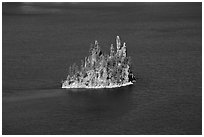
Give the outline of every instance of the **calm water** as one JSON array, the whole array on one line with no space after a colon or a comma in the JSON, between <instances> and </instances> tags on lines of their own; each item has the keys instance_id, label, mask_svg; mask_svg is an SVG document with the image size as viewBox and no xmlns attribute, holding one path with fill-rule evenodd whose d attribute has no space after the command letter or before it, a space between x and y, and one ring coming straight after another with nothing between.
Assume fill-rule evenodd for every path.
<instances>
[{"instance_id":1,"label":"calm water","mask_svg":"<svg viewBox=\"0 0 204 137\"><path fill-rule=\"evenodd\" d=\"M3 3L3 53L2 57L3 77L2 83L3 87L2 98L3 105L2 114L2 126L3 134L201 134L202 124L202 69L202 37L201 3L137 3L133 4L115 3L94 3L90 4L84 3L63 4L45 3L39 4ZM115 89L85 90L66 90L60 89L60 84L61 80L65 79L67 74L69 65L75 62L79 64L81 59L88 55L88 50L90 45L94 40L98 40L104 52L108 52L111 43L115 43L115 38L118 34L127 44L128 55L132 57L133 66L138 82L131 86Z\"/></svg>"}]
</instances>

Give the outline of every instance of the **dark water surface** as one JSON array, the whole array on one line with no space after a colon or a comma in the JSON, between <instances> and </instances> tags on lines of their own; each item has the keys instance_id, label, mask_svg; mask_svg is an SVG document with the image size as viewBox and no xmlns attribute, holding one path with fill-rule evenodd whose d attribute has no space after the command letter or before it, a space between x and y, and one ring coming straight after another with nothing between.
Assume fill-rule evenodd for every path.
<instances>
[{"instance_id":1,"label":"dark water surface","mask_svg":"<svg viewBox=\"0 0 204 137\"><path fill-rule=\"evenodd\" d=\"M202 124L202 57L202 37L201 3L132 3L128 4L120 3L70 3L66 4L46 3L36 4L22 3L3 3L3 45L2 49L3 77L2 83L3 87L3 93L2 126L3 134L201 134ZM134 71L137 77L137 83L131 86L115 89L85 90L66 90L60 89L60 84L61 80L65 79L67 74L69 65L75 62L79 64L81 59L88 55L89 46L96 38L105 52L109 51L110 44L115 42L116 35L119 35L127 44L128 55L132 57Z\"/></svg>"}]
</instances>

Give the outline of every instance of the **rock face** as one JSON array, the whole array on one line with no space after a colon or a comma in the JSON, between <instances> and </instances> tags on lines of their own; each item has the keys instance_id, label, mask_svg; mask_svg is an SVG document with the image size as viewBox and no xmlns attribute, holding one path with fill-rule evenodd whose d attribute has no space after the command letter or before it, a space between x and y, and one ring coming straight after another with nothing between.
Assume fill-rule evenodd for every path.
<instances>
[{"instance_id":1,"label":"rock face","mask_svg":"<svg viewBox=\"0 0 204 137\"><path fill-rule=\"evenodd\" d=\"M124 42L122 47L121 42L119 36L117 36L116 41L116 52L114 49L113 44L111 44L110 51L110 55L107 55L103 54L101 50L97 41L96 40L93 46L92 44L88 54L90 54L87 58L86 56L84 61L81 61L81 66L78 70L78 66L74 64L70 67L69 71L69 75L68 75L66 80L62 82L62 88L110 88L124 86L135 83L135 78L131 70L131 66L130 57L127 57L127 52L126 45Z\"/></svg>"}]
</instances>

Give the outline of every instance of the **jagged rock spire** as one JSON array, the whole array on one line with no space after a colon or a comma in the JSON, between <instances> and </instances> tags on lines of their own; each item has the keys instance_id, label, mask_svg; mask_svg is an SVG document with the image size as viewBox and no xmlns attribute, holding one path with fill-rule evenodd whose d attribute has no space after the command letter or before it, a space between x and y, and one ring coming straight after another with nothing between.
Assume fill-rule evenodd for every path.
<instances>
[{"instance_id":1,"label":"jagged rock spire","mask_svg":"<svg viewBox=\"0 0 204 137\"><path fill-rule=\"evenodd\" d=\"M103 53L101 51L97 40L95 40L94 45L92 50L91 48L91 51L90 62L93 67L94 64L97 60L97 56L98 56Z\"/></svg>"},{"instance_id":2,"label":"jagged rock spire","mask_svg":"<svg viewBox=\"0 0 204 137\"><path fill-rule=\"evenodd\" d=\"M110 57L113 57L114 55L114 49L113 44L111 44L110 51Z\"/></svg>"},{"instance_id":3,"label":"jagged rock spire","mask_svg":"<svg viewBox=\"0 0 204 137\"><path fill-rule=\"evenodd\" d=\"M84 66L86 69L87 63L87 57L85 57L85 59L84 64L85 62Z\"/></svg>"},{"instance_id":4,"label":"jagged rock spire","mask_svg":"<svg viewBox=\"0 0 204 137\"><path fill-rule=\"evenodd\" d=\"M124 47L126 47L126 43L124 41L123 46Z\"/></svg>"},{"instance_id":5,"label":"jagged rock spire","mask_svg":"<svg viewBox=\"0 0 204 137\"><path fill-rule=\"evenodd\" d=\"M127 55L126 43L124 41L123 45L122 50L123 48L123 57L126 57Z\"/></svg>"},{"instance_id":6,"label":"jagged rock spire","mask_svg":"<svg viewBox=\"0 0 204 137\"><path fill-rule=\"evenodd\" d=\"M95 40L94 46L94 50L92 51L96 54L99 54L101 50L100 51L100 47L97 40Z\"/></svg>"},{"instance_id":7,"label":"jagged rock spire","mask_svg":"<svg viewBox=\"0 0 204 137\"><path fill-rule=\"evenodd\" d=\"M99 41L95 40L95 46L98 46L98 42Z\"/></svg>"},{"instance_id":8,"label":"jagged rock spire","mask_svg":"<svg viewBox=\"0 0 204 137\"><path fill-rule=\"evenodd\" d=\"M121 45L120 37L118 35L116 38L117 51L120 49Z\"/></svg>"}]
</instances>

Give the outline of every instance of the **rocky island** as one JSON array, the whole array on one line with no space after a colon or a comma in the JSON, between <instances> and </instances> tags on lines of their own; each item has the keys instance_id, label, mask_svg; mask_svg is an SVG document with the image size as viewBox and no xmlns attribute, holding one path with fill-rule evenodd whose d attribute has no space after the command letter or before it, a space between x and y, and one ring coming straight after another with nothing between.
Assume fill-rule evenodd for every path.
<instances>
[{"instance_id":1,"label":"rocky island","mask_svg":"<svg viewBox=\"0 0 204 137\"><path fill-rule=\"evenodd\" d=\"M121 42L119 36L117 36L116 41L116 52L112 43L110 49L110 54L108 55L103 53L101 50L97 41L95 41L95 43L91 45L91 47L89 51L89 56L83 60L82 59L80 68L75 64L71 65L69 69L69 73L66 79L67 80L62 81L62 88L113 88L130 85L134 83L135 81L135 77L132 72L131 67L132 69L131 62L131 58L127 56L127 52L126 43L121 44Z\"/></svg>"}]
</instances>

